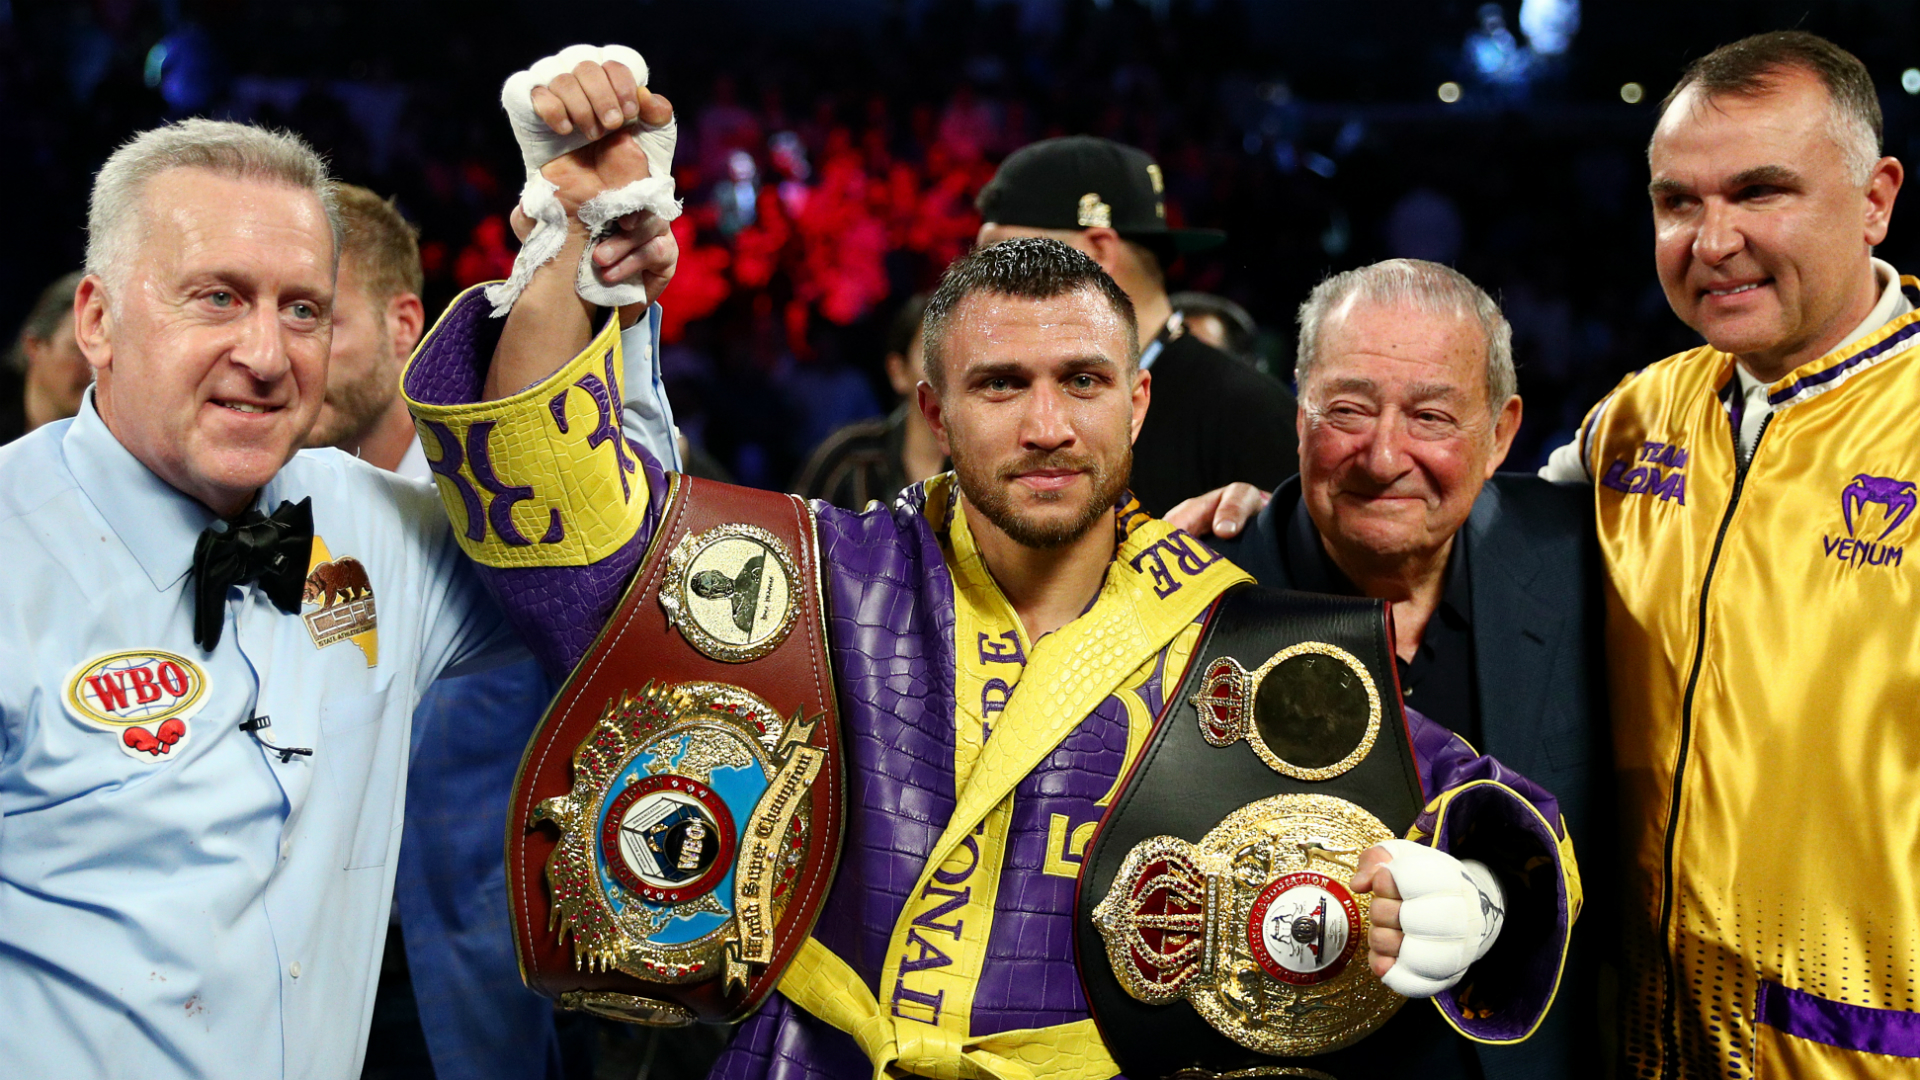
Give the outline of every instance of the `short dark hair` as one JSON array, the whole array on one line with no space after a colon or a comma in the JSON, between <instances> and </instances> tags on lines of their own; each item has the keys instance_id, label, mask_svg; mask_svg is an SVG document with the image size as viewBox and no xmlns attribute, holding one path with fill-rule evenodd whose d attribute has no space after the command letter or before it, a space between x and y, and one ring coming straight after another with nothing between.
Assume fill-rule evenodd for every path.
<instances>
[{"instance_id":1,"label":"short dark hair","mask_svg":"<svg viewBox=\"0 0 1920 1080\"><path fill-rule=\"evenodd\" d=\"M29 364L24 342L29 340L46 341L52 338L65 318L71 314L77 287L84 275L84 271L73 271L54 281L42 291L23 323L9 355L9 361L15 370L25 372Z\"/></svg>"},{"instance_id":2,"label":"short dark hair","mask_svg":"<svg viewBox=\"0 0 1920 1080\"><path fill-rule=\"evenodd\" d=\"M914 337L921 331L922 322L929 300L929 293L919 292L910 296L897 311L888 329L885 345L887 354L897 354L905 357L909 354Z\"/></svg>"},{"instance_id":3,"label":"short dark hair","mask_svg":"<svg viewBox=\"0 0 1920 1080\"><path fill-rule=\"evenodd\" d=\"M423 274L419 251L417 230L403 217L393 199L384 199L367 188L339 182L334 188L344 229L342 255L364 271L368 296L379 306L403 293L422 294Z\"/></svg>"},{"instance_id":4,"label":"short dark hair","mask_svg":"<svg viewBox=\"0 0 1920 1080\"><path fill-rule=\"evenodd\" d=\"M1119 317L1126 330L1129 367L1138 365L1138 325L1131 300L1102 268L1084 253L1055 239L1043 237L1019 237L978 249L951 263L928 303L923 318L924 374L936 391L944 389L944 339L948 320L969 296L982 293L1034 300L1045 300L1087 291L1105 300Z\"/></svg>"},{"instance_id":5,"label":"short dark hair","mask_svg":"<svg viewBox=\"0 0 1920 1080\"><path fill-rule=\"evenodd\" d=\"M1722 46L1692 62L1659 105L1661 118L1681 93L1696 84L1706 98L1720 96L1753 97L1772 91L1784 73L1799 69L1818 77L1829 97L1831 134L1842 151L1851 179L1863 185L1880 153L1883 137L1883 118L1873 81L1866 67L1852 53L1817 35L1798 30L1762 33Z\"/></svg>"}]
</instances>

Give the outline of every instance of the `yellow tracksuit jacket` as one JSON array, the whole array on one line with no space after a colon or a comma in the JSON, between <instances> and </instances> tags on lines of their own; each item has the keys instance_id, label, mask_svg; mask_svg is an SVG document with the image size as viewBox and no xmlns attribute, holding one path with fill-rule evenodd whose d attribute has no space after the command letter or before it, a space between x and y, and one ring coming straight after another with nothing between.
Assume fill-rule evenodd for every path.
<instances>
[{"instance_id":1,"label":"yellow tracksuit jacket","mask_svg":"<svg viewBox=\"0 0 1920 1080\"><path fill-rule=\"evenodd\" d=\"M1581 451L1595 481L1599 536L1608 569L1608 643L1625 851L1625 1071L1635 1077L1920 1077L1920 686L1920 310L1795 371L1768 389L1774 407L1747 468L1738 468L1733 436L1738 398L1733 357L1704 346L1633 374L1587 418ZM1901 286L1920 303L1920 280L1907 276Z\"/></svg>"}]
</instances>

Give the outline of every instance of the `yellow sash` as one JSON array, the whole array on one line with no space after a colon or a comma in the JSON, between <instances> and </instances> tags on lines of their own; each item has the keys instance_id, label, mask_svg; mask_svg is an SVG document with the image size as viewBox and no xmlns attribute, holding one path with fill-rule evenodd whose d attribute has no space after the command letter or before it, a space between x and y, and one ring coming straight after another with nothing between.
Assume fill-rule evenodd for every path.
<instances>
[{"instance_id":1,"label":"yellow sash","mask_svg":"<svg viewBox=\"0 0 1920 1080\"><path fill-rule=\"evenodd\" d=\"M889 1067L938 1080L1029 1080L1037 1071L1064 1080L1105 1080L1119 1072L1090 1021L970 1037L972 998L984 965L1016 786L1092 711L1187 628L1227 588L1250 579L1244 572L1156 518L1124 513L1122 538L1096 601L1084 615L1033 644L982 562L963 513L947 513L954 490L950 476L928 482L928 518L949 521L947 556L955 587L958 672L955 757L957 804L893 930L880 982L885 1006L846 963L811 938L805 943L779 986L783 994L807 1011L855 1037L881 1077ZM1006 677L988 673L1014 649L1026 665L1005 664ZM981 691L992 677L1007 682L1004 698ZM1005 706L986 716L982 700Z\"/></svg>"}]
</instances>

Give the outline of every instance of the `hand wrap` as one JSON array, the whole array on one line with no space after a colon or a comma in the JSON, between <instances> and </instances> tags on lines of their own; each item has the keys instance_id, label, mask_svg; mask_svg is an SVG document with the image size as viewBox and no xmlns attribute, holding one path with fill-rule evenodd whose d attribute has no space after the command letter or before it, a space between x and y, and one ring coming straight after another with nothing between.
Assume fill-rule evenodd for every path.
<instances>
[{"instance_id":1,"label":"hand wrap","mask_svg":"<svg viewBox=\"0 0 1920 1080\"><path fill-rule=\"evenodd\" d=\"M532 90L571 72L580 62L621 62L631 70L637 85L646 85L649 69L640 55L629 47L574 45L509 77L502 89L502 101L521 151L527 176L519 206L536 223L517 256L510 278L485 289L494 317L505 316L536 270L556 256L565 241L566 213L555 195L558 187L541 174L542 165L593 142L578 129L566 136L554 132L532 107ZM595 196L579 207L579 218L593 239L599 239L609 222L637 211L649 211L670 222L682 212L674 193L671 165L677 134L677 119L656 127L637 122L629 126L648 160L650 177ZM576 289L581 298L602 306L615 307L646 302L644 287L638 280L611 286L602 281L593 263L591 242L577 268Z\"/></svg>"},{"instance_id":2,"label":"hand wrap","mask_svg":"<svg viewBox=\"0 0 1920 1080\"><path fill-rule=\"evenodd\" d=\"M1430 998L1455 985L1473 962L1484 956L1496 940L1504 920L1505 894L1491 871L1479 861L1458 859L1437 849L1399 839L1382 842L1393 858L1382 867L1391 874L1401 896L1400 921L1405 936L1398 956L1382 980L1391 989L1409 998Z\"/></svg>"}]
</instances>

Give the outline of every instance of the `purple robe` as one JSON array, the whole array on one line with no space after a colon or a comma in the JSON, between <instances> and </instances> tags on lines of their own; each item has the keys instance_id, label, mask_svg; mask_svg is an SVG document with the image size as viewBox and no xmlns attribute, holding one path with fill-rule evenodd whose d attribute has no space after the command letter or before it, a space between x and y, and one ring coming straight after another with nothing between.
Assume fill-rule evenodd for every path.
<instances>
[{"instance_id":1,"label":"purple robe","mask_svg":"<svg viewBox=\"0 0 1920 1080\"><path fill-rule=\"evenodd\" d=\"M955 809L954 586L934 529L923 513L924 491L916 484L894 505L855 513L816 503L832 657L844 732L848 809L842 861L813 936L852 967L885 1008L895 988L878 986L891 934L926 859ZM1073 827L1101 818L1096 804L1114 785L1125 757L1128 723L1125 705L1109 696L1017 786L995 917L972 1013L972 1036L1071 1023L1090 1016L1073 957L1074 880L1044 873L1051 817L1063 814ZM480 570L530 645L557 676L573 668L617 603L662 512L666 485L658 463L632 443L653 489L646 519L634 540L591 568ZM851 1036L806 1013L777 993L743 1025L711 1074L715 1078L867 1078L873 1069ZM475 400L499 324L485 318L485 304L463 302L450 311L408 371L408 392L421 401L450 405ZM1490 811L1529 826L1521 800L1558 822L1552 796L1469 748L1457 737L1410 711L1417 765L1426 796L1479 779L1497 779L1518 797L1487 797ZM1500 1021L1474 1023L1444 994L1441 1007L1477 1034L1511 1039ZM1184 673L1161 671L1139 691L1157 716L1166 684ZM1526 994L1543 1007L1554 986L1528 973ZM1557 949L1533 965L1558 977ZM1564 948L1567 905L1561 897L1558 940ZM1541 848L1551 852L1556 837L1541 836ZM1438 846L1454 851L1444 829Z\"/></svg>"}]
</instances>

